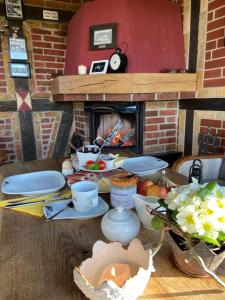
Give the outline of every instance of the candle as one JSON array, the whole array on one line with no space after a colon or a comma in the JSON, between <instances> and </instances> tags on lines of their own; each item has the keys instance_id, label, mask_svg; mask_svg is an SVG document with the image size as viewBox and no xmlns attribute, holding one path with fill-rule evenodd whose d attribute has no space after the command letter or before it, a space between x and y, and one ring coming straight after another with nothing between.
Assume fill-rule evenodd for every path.
<instances>
[{"instance_id":1,"label":"candle","mask_svg":"<svg viewBox=\"0 0 225 300\"><path fill-rule=\"evenodd\" d=\"M78 68L78 74L81 75L86 75L87 73L87 67L83 65L79 65Z\"/></svg>"},{"instance_id":2,"label":"candle","mask_svg":"<svg viewBox=\"0 0 225 300\"><path fill-rule=\"evenodd\" d=\"M111 264L104 268L100 276L99 285L101 285L104 281L111 280L121 287L125 282L127 280L131 278L131 269L129 265L128 264L118 263L114 263L116 264Z\"/></svg>"}]
</instances>

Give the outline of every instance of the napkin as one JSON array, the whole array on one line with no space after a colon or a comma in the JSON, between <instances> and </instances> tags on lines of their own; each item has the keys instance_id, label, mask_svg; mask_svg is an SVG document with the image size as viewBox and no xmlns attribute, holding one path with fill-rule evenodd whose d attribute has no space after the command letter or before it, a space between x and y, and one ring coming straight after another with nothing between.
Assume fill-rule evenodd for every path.
<instances>
[{"instance_id":1,"label":"napkin","mask_svg":"<svg viewBox=\"0 0 225 300\"><path fill-rule=\"evenodd\" d=\"M29 206L24 206L13 208L11 209L21 212L23 212L40 217L41 217L44 215L43 210L43 206L47 204L45 203L52 203L50 200L49 202L45 202L41 203L33 204ZM49 195L41 195L38 197L34 197L36 198L25 201L27 197L23 197L13 198L5 200L0 200L0 207L5 207L8 203L9 201L13 201L24 200L24 202L31 202L43 200L47 200L58 196L53 194ZM70 197L71 195L71 191L69 190L67 191L66 191L62 194L60 194L60 197ZM12 208L8 208L6 209L10 209Z\"/></svg>"}]
</instances>

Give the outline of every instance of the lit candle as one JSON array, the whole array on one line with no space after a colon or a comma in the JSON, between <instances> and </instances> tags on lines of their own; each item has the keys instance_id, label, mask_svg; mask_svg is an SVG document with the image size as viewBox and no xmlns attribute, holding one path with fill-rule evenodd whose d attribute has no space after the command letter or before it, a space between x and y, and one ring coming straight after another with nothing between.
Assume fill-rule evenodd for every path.
<instances>
[{"instance_id":1,"label":"lit candle","mask_svg":"<svg viewBox=\"0 0 225 300\"><path fill-rule=\"evenodd\" d=\"M79 65L78 68L78 74L81 75L86 75L87 73L87 67L83 65Z\"/></svg>"},{"instance_id":2,"label":"lit candle","mask_svg":"<svg viewBox=\"0 0 225 300\"><path fill-rule=\"evenodd\" d=\"M111 280L116 283L120 287L124 285L125 281L131 278L131 269L129 265L128 264L118 263L114 263L116 264L111 264L104 268L100 276L99 285L101 285L104 281Z\"/></svg>"}]
</instances>

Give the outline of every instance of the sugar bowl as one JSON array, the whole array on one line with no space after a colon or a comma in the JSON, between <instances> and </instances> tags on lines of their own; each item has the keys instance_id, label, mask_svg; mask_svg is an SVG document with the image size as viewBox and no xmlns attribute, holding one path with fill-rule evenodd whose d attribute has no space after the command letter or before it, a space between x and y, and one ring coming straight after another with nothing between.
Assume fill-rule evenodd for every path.
<instances>
[{"instance_id":1,"label":"sugar bowl","mask_svg":"<svg viewBox=\"0 0 225 300\"><path fill-rule=\"evenodd\" d=\"M139 219L135 213L128 209L126 209L122 207L118 207L114 209L113 209L106 213L102 219L101 226L102 231L106 238L110 240L111 241L117 241L124 245L128 244L130 241L138 235L140 228L140 223Z\"/></svg>"}]
</instances>

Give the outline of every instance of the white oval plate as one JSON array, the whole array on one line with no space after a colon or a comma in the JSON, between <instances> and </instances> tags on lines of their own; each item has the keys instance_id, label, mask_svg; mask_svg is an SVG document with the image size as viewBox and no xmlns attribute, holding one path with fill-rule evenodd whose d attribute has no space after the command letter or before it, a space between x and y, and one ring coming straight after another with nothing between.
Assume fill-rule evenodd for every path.
<instances>
[{"instance_id":1,"label":"white oval plate","mask_svg":"<svg viewBox=\"0 0 225 300\"><path fill-rule=\"evenodd\" d=\"M12 194L33 195L46 194L58 191L60 189L66 184L65 179L61 173L57 171L42 171L38 172L34 172L16 175L11 176L7 177L3 180L2 187L2 192L6 194Z\"/></svg>"},{"instance_id":2,"label":"white oval plate","mask_svg":"<svg viewBox=\"0 0 225 300\"><path fill-rule=\"evenodd\" d=\"M138 175L142 175L142 176L151 174L157 171L165 168L168 167L168 163L158 158L151 156L141 156L139 157L129 158L125 160L123 165L122 168L127 171L134 174Z\"/></svg>"}]
</instances>

